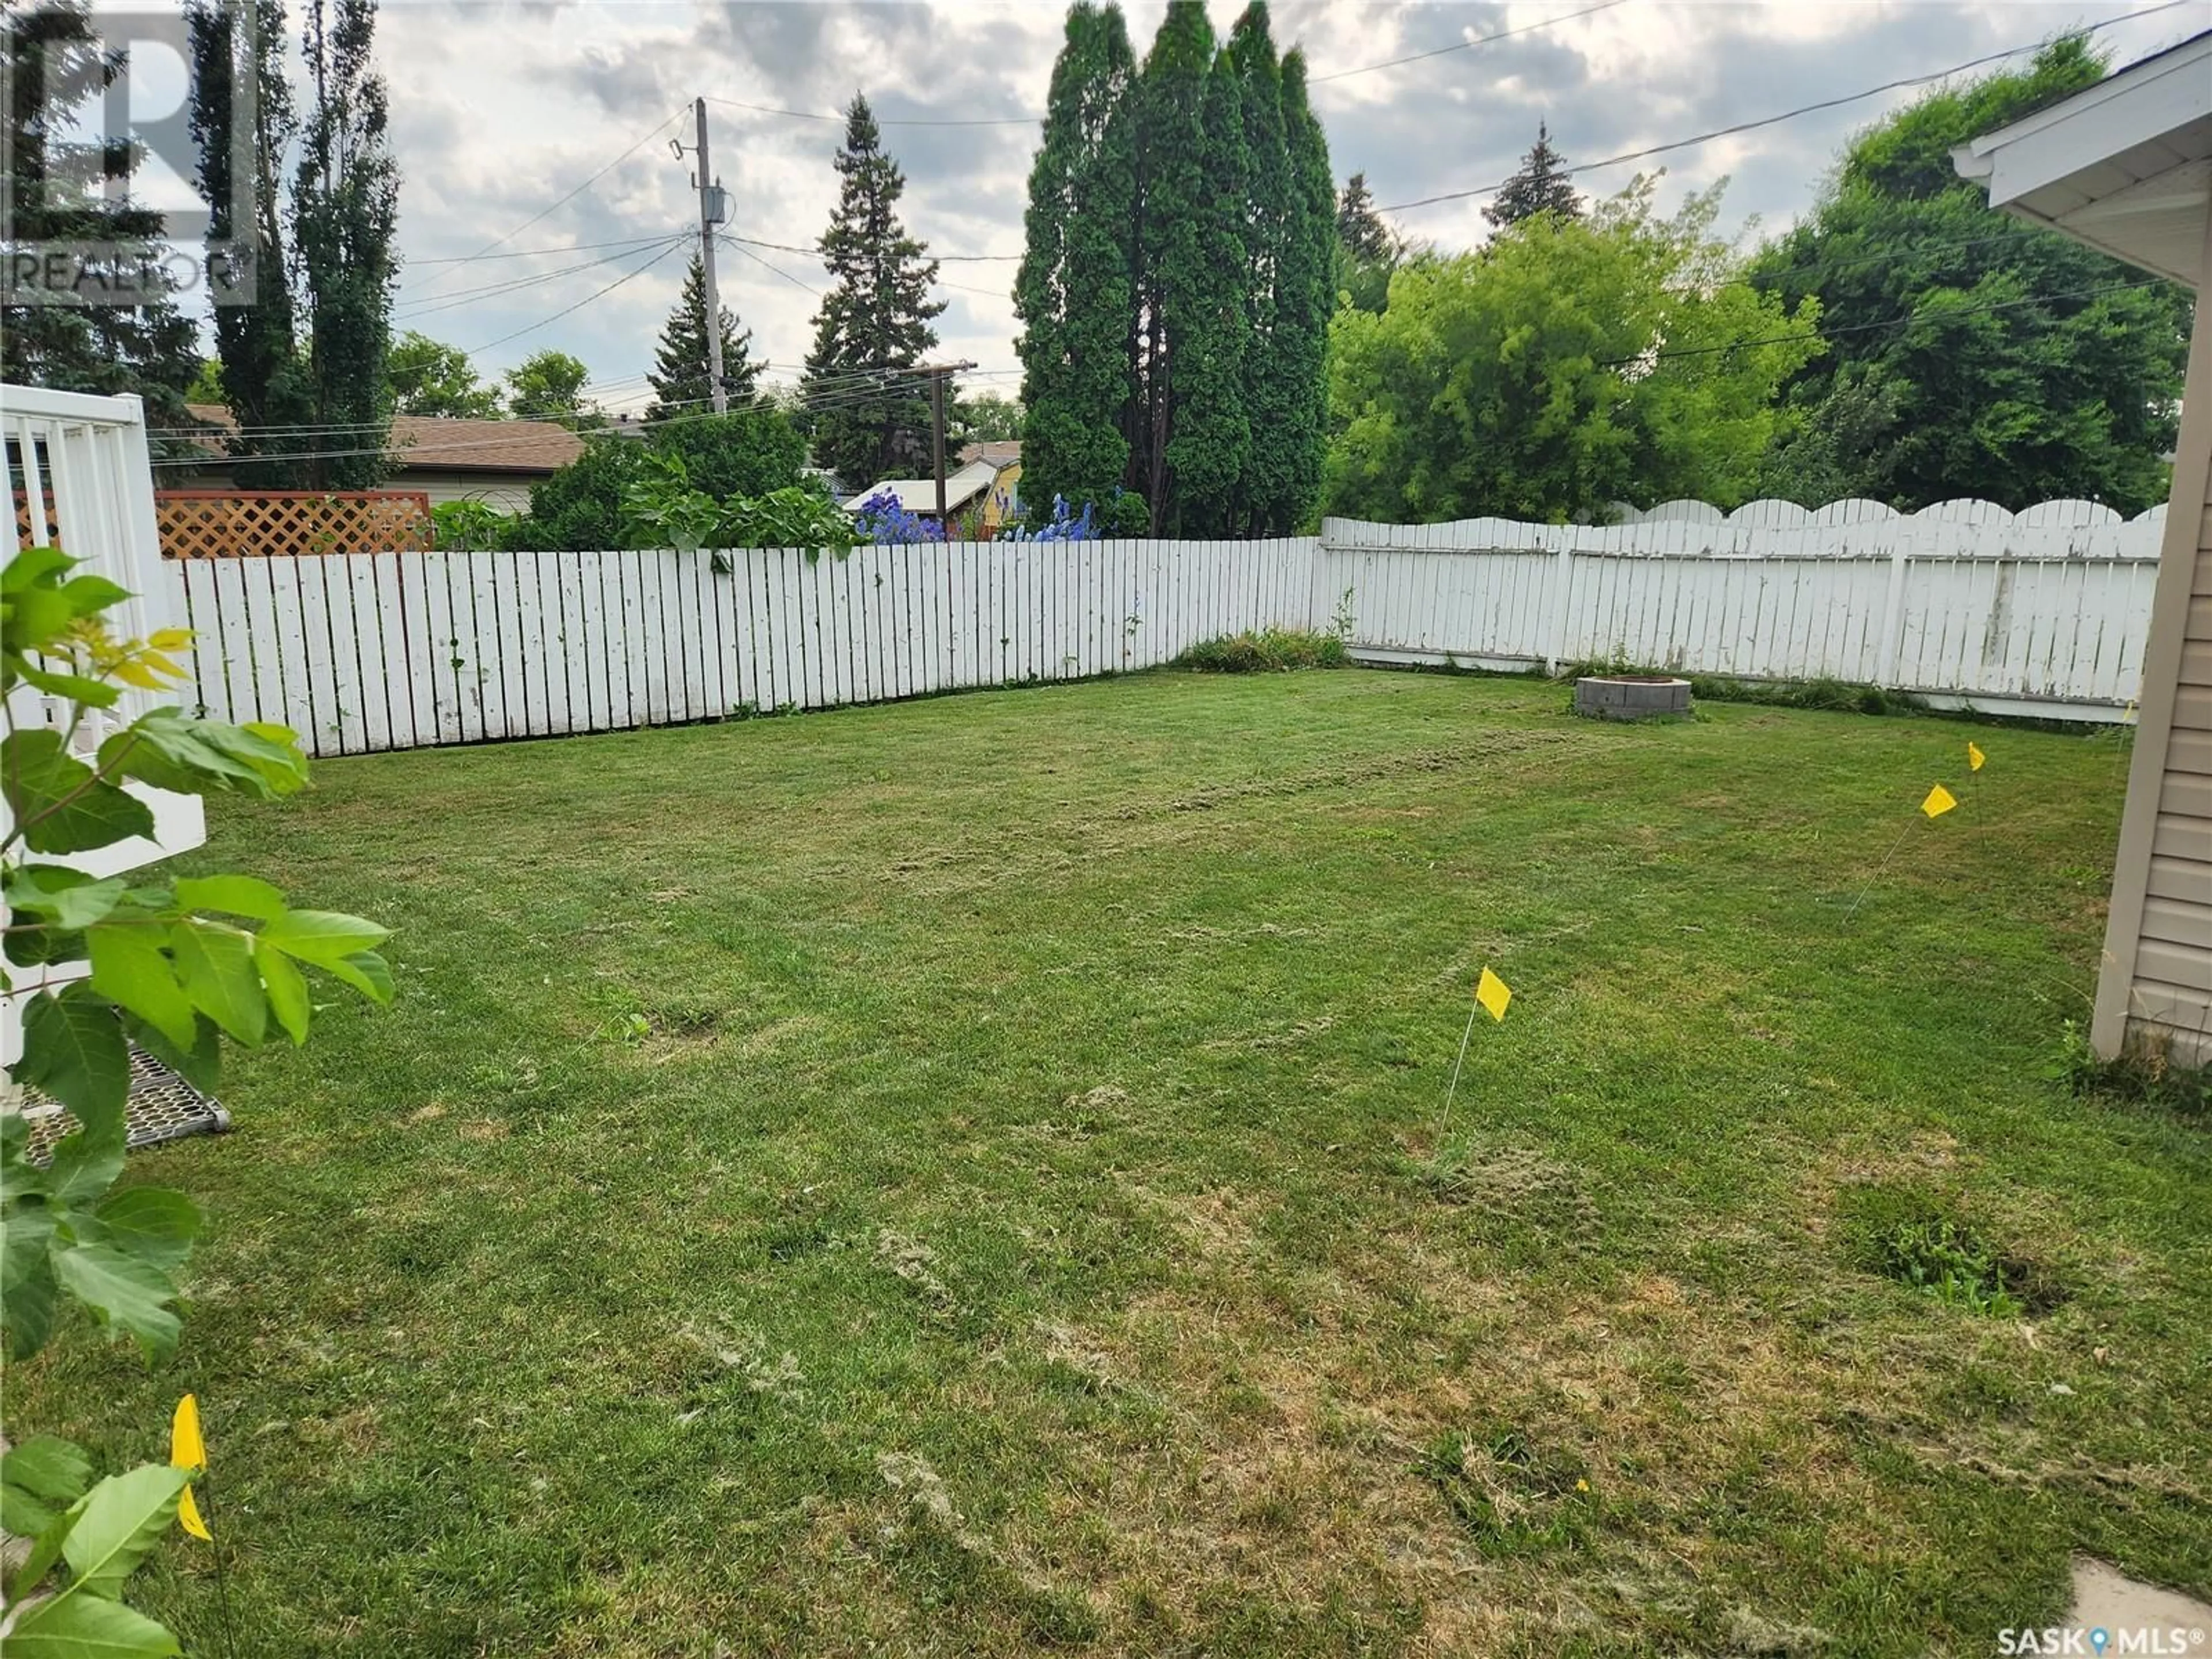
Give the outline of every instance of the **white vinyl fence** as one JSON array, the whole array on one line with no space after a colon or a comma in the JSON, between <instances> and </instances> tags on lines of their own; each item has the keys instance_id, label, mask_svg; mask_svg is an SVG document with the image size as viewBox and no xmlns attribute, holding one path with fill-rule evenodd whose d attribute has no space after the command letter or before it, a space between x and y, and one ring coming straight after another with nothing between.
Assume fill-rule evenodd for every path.
<instances>
[{"instance_id":1,"label":"white vinyl fence","mask_svg":"<svg viewBox=\"0 0 2212 1659\"><path fill-rule=\"evenodd\" d=\"M1330 629L1348 619L1354 654L1369 660L1519 667L1602 659L1750 678L1832 678L1883 684L1994 711L2116 720L2136 692L2162 514L2125 522L2091 503L2053 502L2015 516L1983 502L1954 502L1904 517L1868 502L1817 512L1762 501L1728 516L1700 503L1674 503L1611 527L1544 526L1486 520L1409 528L1327 520L1321 538L1255 542L1147 542L862 547L846 560L790 552L382 553L186 562L166 568L194 630L198 697L211 714L288 724L319 755L618 729L896 699L950 690L1081 678L1162 665L1199 640L1269 625Z\"/></svg>"},{"instance_id":2,"label":"white vinyl fence","mask_svg":"<svg viewBox=\"0 0 2212 1659\"><path fill-rule=\"evenodd\" d=\"M1603 659L1751 679L1834 678L1914 691L1939 704L2082 720L2118 720L2137 693L2165 508L2128 520L2093 502L2055 501L2014 515L1988 502L1958 500L1904 516L1875 502L1845 501L1813 512L1781 501L1759 501L1726 516L1705 503L1674 502L1613 527L1542 526L1490 519L1412 527L1324 520L1316 588L1353 597L1356 650L1371 659L1514 668Z\"/></svg>"}]
</instances>

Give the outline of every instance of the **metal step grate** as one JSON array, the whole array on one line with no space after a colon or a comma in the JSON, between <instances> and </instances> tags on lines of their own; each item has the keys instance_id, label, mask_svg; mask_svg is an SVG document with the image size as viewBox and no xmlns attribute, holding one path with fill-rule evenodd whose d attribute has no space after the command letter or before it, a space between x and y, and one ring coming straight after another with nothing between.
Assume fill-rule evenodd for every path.
<instances>
[{"instance_id":1,"label":"metal step grate","mask_svg":"<svg viewBox=\"0 0 2212 1659\"><path fill-rule=\"evenodd\" d=\"M222 1105L134 1044L130 1055L131 1079L126 1115L128 1147L133 1149L158 1145L199 1134L223 1133L231 1127L230 1115ZM26 1089L23 1114L29 1129L28 1157L42 1163L50 1156L54 1144L79 1127L72 1115L35 1089Z\"/></svg>"}]
</instances>

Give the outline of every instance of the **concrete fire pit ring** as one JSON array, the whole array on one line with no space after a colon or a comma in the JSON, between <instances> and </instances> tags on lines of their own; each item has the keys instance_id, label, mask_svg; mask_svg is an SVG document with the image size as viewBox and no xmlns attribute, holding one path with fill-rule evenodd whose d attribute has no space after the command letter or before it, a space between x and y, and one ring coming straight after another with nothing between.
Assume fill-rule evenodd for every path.
<instances>
[{"instance_id":1,"label":"concrete fire pit ring","mask_svg":"<svg viewBox=\"0 0 2212 1659\"><path fill-rule=\"evenodd\" d=\"M1577 714L1620 721L1688 717L1692 712L1690 682L1668 676L1587 676L1576 681L1573 706Z\"/></svg>"}]
</instances>

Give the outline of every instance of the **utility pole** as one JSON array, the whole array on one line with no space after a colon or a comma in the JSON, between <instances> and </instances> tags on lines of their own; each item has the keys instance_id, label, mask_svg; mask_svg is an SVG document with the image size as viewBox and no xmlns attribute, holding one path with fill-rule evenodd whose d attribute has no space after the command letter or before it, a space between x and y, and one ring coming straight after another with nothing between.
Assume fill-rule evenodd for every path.
<instances>
[{"instance_id":1,"label":"utility pole","mask_svg":"<svg viewBox=\"0 0 2212 1659\"><path fill-rule=\"evenodd\" d=\"M719 416L728 412L725 385L714 228L727 218L727 197L711 172L706 102L702 96L695 100L696 173L696 180L700 199L700 242L703 283L708 378L714 412ZM683 148L678 139L670 141L680 157Z\"/></svg>"},{"instance_id":2,"label":"utility pole","mask_svg":"<svg viewBox=\"0 0 2212 1659\"><path fill-rule=\"evenodd\" d=\"M950 375L975 367L972 362L963 361L957 363L928 367L923 371L930 375L933 426L933 450L937 520L942 535L948 530L946 517L946 495L945 386Z\"/></svg>"}]
</instances>

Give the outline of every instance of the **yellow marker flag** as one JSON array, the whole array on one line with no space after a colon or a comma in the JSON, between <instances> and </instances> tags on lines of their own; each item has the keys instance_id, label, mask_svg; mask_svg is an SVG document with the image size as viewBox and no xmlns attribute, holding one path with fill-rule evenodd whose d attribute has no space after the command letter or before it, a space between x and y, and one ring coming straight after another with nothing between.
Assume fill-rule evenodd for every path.
<instances>
[{"instance_id":1,"label":"yellow marker flag","mask_svg":"<svg viewBox=\"0 0 2212 1659\"><path fill-rule=\"evenodd\" d=\"M179 1401L173 1419L170 1466L198 1473L206 1470L207 1460L196 1396L188 1393ZM188 1486L180 1495L178 1511L179 1523L188 1534L205 1541L213 1541Z\"/></svg>"},{"instance_id":2,"label":"yellow marker flag","mask_svg":"<svg viewBox=\"0 0 2212 1659\"><path fill-rule=\"evenodd\" d=\"M1503 1021L1512 996L1510 988L1486 966L1482 970L1475 994L1476 1001L1498 1022Z\"/></svg>"},{"instance_id":3,"label":"yellow marker flag","mask_svg":"<svg viewBox=\"0 0 2212 1659\"><path fill-rule=\"evenodd\" d=\"M212 1536L198 1510L191 1486L187 1486L179 1495L178 1518L180 1527L191 1537L212 1543Z\"/></svg>"},{"instance_id":4,"label":"yellow marker flag","mask_svg":"<svg viewBox=\"0 0 2212 1659\"><path fill-rule=\"evenodd\" d=\"M208 1466L196 1396L188 1393L179 1401L173 1419L171 1456L171 1467L193 1470L204 1470Z\"/></svg>"},{"instance_id":5,"label":"yellow marker flag","mask_svg":"<svg viewBox=\"0 0 2212 1659\"><path fill-rule=\"evenodd\" d=\"M1931 790L1922 804L1921 809L1931 820L1952 810L1959 805L1956 799L1939 782Z\"/></svg>"},{"instance_id":6,"label":"yellow marker flag","mask_svg":"<svg viewBox=\"0 0 2212 1659\"><path fill-rule=\"evenodd\" d=\"M1985 763L1986 757L1975 743L1968 741L1967 750L1971 771L1978 772Z\"/></svg>"}]
</instances>

